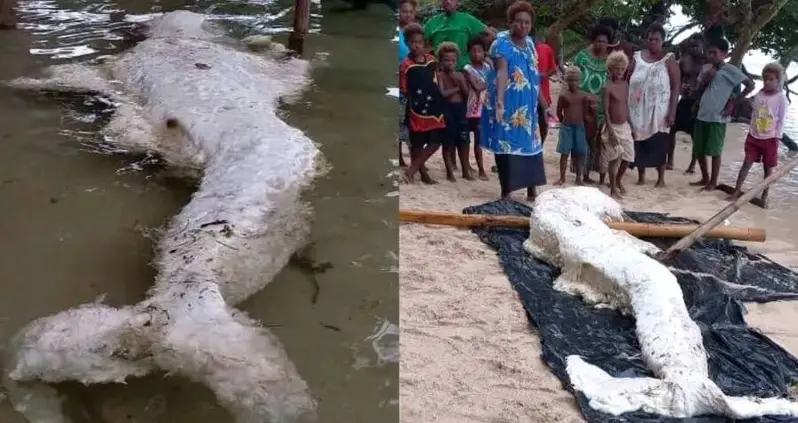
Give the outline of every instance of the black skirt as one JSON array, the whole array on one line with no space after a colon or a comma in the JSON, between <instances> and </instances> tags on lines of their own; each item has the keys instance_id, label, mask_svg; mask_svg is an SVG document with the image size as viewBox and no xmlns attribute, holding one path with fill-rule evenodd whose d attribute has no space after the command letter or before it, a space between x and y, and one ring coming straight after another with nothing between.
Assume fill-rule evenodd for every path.
<instances>
[{"instance_id":1,"label":"black skirt","mask_svg":"<svg viewBox=\"0 0 798 423\"><path fill-rule=\"evenodd\" d=\"M644 140L635 142L635 159L633 167L642 168L658 167L665 165L669 148L669 133L659 132Z\"/></svg>"},{"instance_id":2,"label":"black skirt","mask_svg":"<svg viewBox=\"0 0 798 423\"><path fill-rule=\"evenodd\" d=\"M546 185L546 177L543 157L542 153L532 156L528 156L505 154L494 154L500 184L503 192L507 193L515 191L520 189Z\"/></svg>"},{"instance_id":3,"label":"black skirt","mask_svg":"<svg viewBox=\"0 0 798 423\"><path fill-rule=\"evenodd\" d=\"M696 102L696 99L684 97L678 102L677 106L673 131L678 132L684 132L690 135L692 135L695 124L695 117L693 112L693 108Z\"/></svg>"}]
</instances>

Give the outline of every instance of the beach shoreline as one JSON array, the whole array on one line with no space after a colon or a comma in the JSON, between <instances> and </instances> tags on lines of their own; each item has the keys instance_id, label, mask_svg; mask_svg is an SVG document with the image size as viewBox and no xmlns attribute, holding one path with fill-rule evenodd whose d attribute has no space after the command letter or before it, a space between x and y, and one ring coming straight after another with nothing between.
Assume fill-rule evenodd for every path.
<instances>
[{"instance_id":1,"label":"beach shoreline","mask_svg":"<svg viewBox=\"0 0 798 423\"><path fill-rule=\"evenodd\" d=\"M469 230L429 225L403 224L400 228L400 263L401 333L400 402L402 421L408 423L583 422L573 397L540 358L540 342L535 330L531 328L521 303L500 266L496 252L483 243ZM659 212L701 220L709 218L726 205L726 194L719 191L705 193L688 184L698 176L683 174L692 154L689 137L679 134L675 157L676 169L666 172L666 188L654 188L656 169L648 169L646 186L636 186L637 170L628 172L624 182L629 192L621 202L627 210ZM496 200L500 194L497 175L492 173L490 181L445 181L440 153L427 162L432 176L439 185L405 184L400 187L400 208L461 213L463 208ZM762 227L768 231L766 243L739 243L793 270L798 270L798 225L790 220L785 198L777 183L772 190L769 211L748 204L730 218L729 225ZM798 331L791 322L798 318L795 302L781 301L762 304L747 304L747 321L794 355L798 355ZM720 182L733 185L748 125L730 124L727 131ZM551 128L544 147L544 159L549 185L539 188L539 192L550 188L558 176L557 129ZM760 165L755 165L745 186L749 186L762 178ZM513 194L513 199L526 203L523 190ZM493 165L493 155L485 152L485 167ZM573 186L574 175L568 173L566 186ZM552 96L557 99L558 84L552 83Z\"/></svg>"}]
</instances>

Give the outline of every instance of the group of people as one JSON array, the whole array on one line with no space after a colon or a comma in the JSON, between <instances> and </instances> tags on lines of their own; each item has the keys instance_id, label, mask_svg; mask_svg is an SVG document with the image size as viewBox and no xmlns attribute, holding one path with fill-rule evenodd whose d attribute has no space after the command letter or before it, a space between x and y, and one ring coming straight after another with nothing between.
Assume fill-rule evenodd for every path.
<instances>
[{"instance_id":1,"label":"group of people","mask_svg":"<svg viewBox=\"0 0 798 423\"><path fill-rule=\"evenodd\" d=\"M442 146L447 179L454 181L459 157L463 179L474 179L468 162L470 134L474 134L478 178L487 179L482 158L483 147L494 154L502 197L525 187L530 200L536 196L535 187L547 184L542 155L549 119L559 120L560 177L554 184L565 184L569 158L577 184L594 183L590 172L598 172L600 185L608 185L610 194L620 198L627 192L623 180L627 169L637 168L637 184L646 184L646 168L657 169L656 187L664 187L666 169L673 169L676 133L683 130L693 138L693 159L686 172L692 173L697 162L702 178L692 184L706 190L717 188L726 128L734 108L743 101L753 101L753 113L750 132L745 144L745 159L733 198L737 196L753 162L762 161L767 176L775 165L787 108L787 99L781 88L785 70L775 62L763 70L764 89L752 98L747 98L754 88L754 81L741 70L725 61L730 45L722 36L691 36L679 59L663 48L666 32L660 24L653 24L647 32L645 49L636 52L622 39L617 20L602 19L591 33L589 46L577 54L567 71L554 116L547 80L558 68L553 52L545 43L535 43L535 8L525 0L518 0L507 9L508 31L497 32L469 14L456 11L456 0L442 0L442 12L421 25L415 23L415 2L404 0L400 8L400 91L402 99L401 117L410 149L411 164L402 163L404 180L413 182L417 173L424 183L434 183L424 164Z\"/></svg>"},{"instance_id":2,"label":"group of people","mask_svg":"<svg viewBox=\"0 0 798 423\"><path fill-rule=\"evenodd\" d=\"M458 157L463 179L474 179L469 163L471 133L475 138L474 152L477 165L477 178L489 179L482 160L482 148L488 149L494 154L502 195L506 196L519 189L526 188L529 197L535 197L535 187L546 183L541 147L548 127L550 96L545 81L558 70L553 51L543 44L536 45L532 37L535 20L535 10L527 1L518 1L508 8L507 14L510 30L498 32L467 13L457 11L457 0L442 0L442 13L432 17L422 26L414 22L415 4L410 0L400 4L400 90L403 139L409 144L411 161L403 170L403 178L411 183L418 173L423 183L434 184L425 166L426 161L441 147L448 180L454 181ZM407 45L406 56L402 49L402 41ZM428 53L431 48L435 56Z\"/></svg>"}]
</instances>

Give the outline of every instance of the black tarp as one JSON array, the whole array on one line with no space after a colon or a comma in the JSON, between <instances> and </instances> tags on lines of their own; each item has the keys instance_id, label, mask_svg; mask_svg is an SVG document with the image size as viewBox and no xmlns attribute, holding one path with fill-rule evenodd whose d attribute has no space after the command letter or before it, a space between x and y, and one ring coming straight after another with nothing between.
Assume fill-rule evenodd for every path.
<instances>
[{"instance_id":1,"label":"black tarp","mask_svg":"<svg viewBox=\"0 0 798 423\"><path fill-rule=\"evenodd\" d=\"M702 329L704 345L709 355L710 376L727 395L748 395L767 397L788 395L791 386L798 381L798 360L766 337L745 326L743 301L763 302L798 297L798 274L762 256L749 253L746 249L719 239L696 244L671 264L682 290L690 315ZM528 255L522 245L529 233L523 230L498 228L475 229L480 239L498 251L500 263L524 305L531 324L539 331L542 347L542 358L566 387L570 389L565 369L567 356L577 354L616 377L652 376L641 360L633 319L614 311L597 309L589 306L576 297L556 291L551 287L560 270ZM578 404L587 421L593 423L648 422L719 423L733 420L715 416L686 419L673 419L641 412L629 413L616 417L592 410L582 393L577 393ZM513 201L499 201L464 209L465 214L514 215L530 215L530 207ZM656 213L626 212L632 219L640 222L695 223L689 220ZM747 423L798 422L798 418L778 417L765 417L743 421ZM665 247L675 240L647 239L660 247Z\"/></svg>"}]
</instances>

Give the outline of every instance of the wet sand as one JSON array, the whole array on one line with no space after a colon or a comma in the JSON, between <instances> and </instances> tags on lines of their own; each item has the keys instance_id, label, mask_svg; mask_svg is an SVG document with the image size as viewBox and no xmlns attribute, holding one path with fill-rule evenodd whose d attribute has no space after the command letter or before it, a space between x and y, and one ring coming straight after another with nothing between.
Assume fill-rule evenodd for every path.
<instances>
[{"instance_id":1,"label":"wet sand","mask_svg":"<svg viewBox=\"0 0 798 423\"><path fill-rule=\"evenodd\" d=\"M572 395L566 391L540 358L539 337L529 324L522 306L500 266L496 254L469 231L448 227L405 224L400 226L401 367L400 394L401 413L404 423L573 422L583 421ZM666 188L654 188L655 170L648 170L648 185L636 186L637 171L629 172L625 178L628 193L622 203L629 210L667 212L675 215L703 220L712 216L726 204L726 195L719 191L704 194L688 184L698 178L683 172L690 160L690 137L680 136L677 142L676 169L666 172ZM777 183L771 191L771 209L765 211L750 204L731 217L730 225L764 227L768 233L768 242L746 246L798 271L798 224L789 219L791 196L786 184ZM465 207L496 200L499 194L497 175L492 173L490 181L446 182L440 155L436 155L427 165L439 185L428 186L419 183L401 186L400 204L402 208L459 212ZM793 323L798 317L798 305L791 302L774 302L766 304L749 304L748 323L766 334L794 355L798 355L798 331ZM732 185L739 167L746 125L729 125L721 182ZM550 130L544 153L548 182L558 178L557 130ZM761 167L755 165L748 179L748 186L761 178ZM492 154L485 153L486 169L493 164ZM525 201L525 192L519 191L513 197L518 201ZM567 185L572 185L574 176L568 173Z\"/></svg>"}]
</instances>

